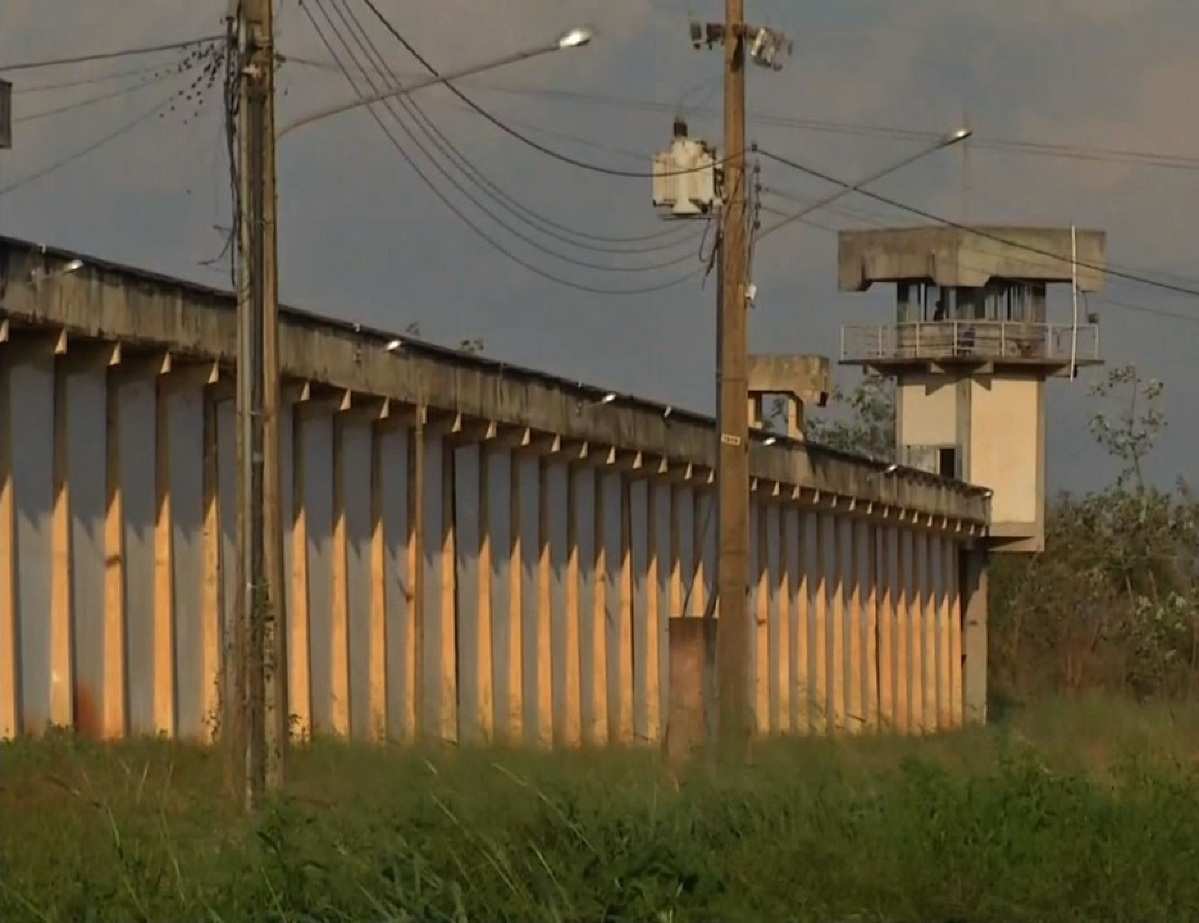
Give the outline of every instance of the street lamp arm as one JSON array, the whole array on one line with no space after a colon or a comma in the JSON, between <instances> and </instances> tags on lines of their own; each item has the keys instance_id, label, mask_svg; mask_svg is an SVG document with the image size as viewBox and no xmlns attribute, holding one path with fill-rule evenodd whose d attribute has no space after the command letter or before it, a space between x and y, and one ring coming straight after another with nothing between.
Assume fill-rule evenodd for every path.
<instances>
[{"instance_id":1,"label":"street lamp arm","mask_svg":"<svg viewBox=\"0 0 1199 923\"><path fill-rule=\"evenodd\" d=\"M303 127L333 116L394 98L403 97L429 87L448 83L488 71L562 50L584 46L590 43L592 36L591 30L584 27L578 27L567 32L549 43L513 53L498 59L430 77L401 87L395 87L345 103L334 105L302 117L284 126L277 134L280 139Z\"/></svg>"},{"instance_id":2,"label":"street lamp arm","mask_svg":"<svg viewBox=\"0 0 1199 923\"><path fill-rule=\"evenodd\" d=\"M853 184L847 184L829 195L811 204L800 211L790 215L767 228L758 238L759 242L773 233L818 211L855 192L859 191L885 177L892 174L929 155L967 140L973 133L968 129L961 129L938 139L934 144L915 153Z\"/></svg>"}]
</instances>

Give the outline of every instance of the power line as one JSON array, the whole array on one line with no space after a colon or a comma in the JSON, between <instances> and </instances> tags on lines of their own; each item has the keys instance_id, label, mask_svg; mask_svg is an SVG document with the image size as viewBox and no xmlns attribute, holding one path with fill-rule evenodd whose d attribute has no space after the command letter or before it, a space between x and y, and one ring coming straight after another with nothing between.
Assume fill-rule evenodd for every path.
<instances>
[{"instance_id":1,"label":"power line","mask_svg":"<svg viewBox=\"0 0 1199 923\"><path fill-rule=\"evenodd\" d=\"M145 81L107 93L95 96L73 103L24 115L13 119L13 124L22 124L88 107L106 101L132 95L160 83L162 78Z\"/></svg>"},{"instance_id":2,"label":"power line","mask_svg":"<svg viewBox=\"0 0 1199 923\"><path fill-rule=\"evenodd\" d=\"M755 144L753 150L776 162L829 183L854 191L880 202L938 223L1011 247L1029 252L1067 264L1072 264L1113 277L1143 284L1180 294L1199 297L1199 290L1173 284L1137 274L1080 260L1075 261L1051 251L1007 239L988 231L972 227L866 189L856 187L850 183L767 150Z\"/></svg>"},{"instance_id":3,"label":"power line","mask_svg":"<svg viewBox=\"0 0 1199 923\"><path fill-rule=\"evenodd\" d=\"M823 209L862 220L881 228L893 227L888 217L875 212L867 212L831 204L824 204ZM765 192L783 199L811 206L819 203L819 200L775 187L764 187ZM1108 266L1134 275L1145 276L1155 271L1130 266L1109 261ZM1197 279L1158 269L1155 274L1162 278L1177 280L1183 283L1197 284ZM1013 256L1013 260L1029 267L1043 267L1043 261ZM981 250L965 250L980 255L985 255Z\"/></svg>"},{"instance_id":4,"label":"power line","mask_svg":"<svg viewBox=\"0 0 1199 923\"><path fill-rule=\"evenodd\" d=\"M991 138L976 133L971 142L973 148L1084 160L1143 165L1174 169L1199 170L1199 156L1185 155L1115 148L1036 142L1019 139ZM874 136L916 141L931 141L944 136L944 132L833 120L796 117L767 112L758 112L750 116L750 121L763 125L854 136ZM692 106L678 106L658 101L579 91L507 86L490 83L479 90L522 96L535 96L573 103L589 103L652 112L717 116L718 112L710 107Z\"/></svg>"},{"instance_id":5,"label":"power line","mask_svg":"<svg viewBox=\"0 0 1199 923\"><path fill-rule=\"evenodd\" d=\"M0 73L4 73L105 60L130 56L144 55L164 51L184 49L216 42L224 42L226 37L222 34L199 37L186 41L150 46L132 48L73 57L25 62L9 65L0 65Z\"/></svg>"},{"instance_id":6,"label":"power line","mask_svg":"<svg viewBox=\"0 0 1199 923\"><path fill-rule=\"evenodd\" d=\"M176 94L172 93L152 108L144 112L132 120L123 124L115 130L84 148L31 174L0 188L0 197L9 194L83 158L133 130L143 123L164 110L170 105Z\"/></svg>"},{"instance_id":7,"label":"power line","mask_svg":"<svg viewBox=\"0 0 1199 923\"><path fill-rule=\"evenodd\" d=\"M606 265L576 258L549 247L508 224L469 190L450 173L445 164L418 139L395 109L396 99L380 100L407 134L409 139L453 188L499 226L529 246L549 256L582 268L603 272L638 273L674 267L690 261L693 256L689 253L654 265L631 267ZM322 0L313 0L326 19L333 33L339 40L350 59L359 69L372 94L379 95L382 88L370 77L370 69L360 61L346 38L334 23ZM329 0L347 30L352 31L336 0ZM361 51L369 57L364 45L356 36L351 36ZM408 102L399 97L401 107ZM447 153L444 147L441 153Z\"/></svg>"},{"instance_id":8,"label":"power line","mask_svg":"<svg viewBox=\"0 0 1199 923\"><path fill-rule=\"evenodd\" d=\"M666 281L656 285L633 289L611 289L579 283L548 272L514 253L485 231L432 182L413 157L402 145L374 107L370 106L368 111L392 144L418 176L448 209L479 237L511 261L540 277L572 289L593 294L631 296L663 291L698 277L698 270ZM306 3L301 2L300 6L326 49L338 64L354 91L361 99L364 95L357 82L334 48L324 30L318 22ZM322 12L332 26L327 13L322 7Z\"/></svg>"},{"instance_id":9,"label":"power line","mask_svg":"<svg viewBox=\"0 0 1199 923\"><path fill-rule=\"evenodd\" d=\"M1185 321L1193 323L1199 323L1199 316L1170 310L1145 306L1112 299L1106 296L1092 295L1093 299L1102 303L1132 312L1149 314L1166 318Z\"/></svg>"},{"instance_id":10,"label":"power line","mask_svg":"<svg viewBox=\"0 0 1199 923\"><path fill-rule=\"evenodd\" d=\"M581 135L556 129L549 128L516 118L510 115L505 115L506 121L535 133L570 142L577 145L616 155L633 161L644 162L651 160L653 155L644 151L638 151L609 144ZM458 111L470 111L464 104L453 104Z\"/></svg>"},{"instance_id":11,"label":"power line","mask_svg":"<svg viewBox=\"0 0 1199 923\"><path fill-rule=\"evenodd\" d=\"M13 95L22 95L94 85L128 77L141 76L152 74L157 76L162 69L161 65L115 72L90 78L85 78L68 81L28 86L16 86L13 90Z\"/></svg>"},{"instance_id":12,"label":"power line","mask_svg":"<svg viewBox=\"0 0 1199 923\"><path fill-rule=\"evenodd\" d=\"M694 173L706 170L706 166L657 174L650 172L626 170L595 164L572 157L541 144L518 131L467 96L451 83L445 83L446 87L473 110L502 131L531 148L554 159L580 169L620 178L649 179ZM412 46L379 9L373 0L363 0L388 31L434 76L440 76L440 72ZM718 166L734 158L727 156L716 162Z\"/></svg>"},{"instance_id":13,"label":"power line","mask_svg":"<svg viewBox=\"0 0 1199 923\"><path fill-rule=\"evenodd\" d=\"M1128 149L1060 143L1049 143L980 135L976 133L971 143L974 148L994 152L1024 153L1029 155L1144 166L1191 171L1199 170L1199 156ZM490 82L476 86L476 90L520 96L534 96L574 103L582 102L650 112L718 116L718 112L710 107L667 103L658 101L578 91L504 85ZM757 112L749 117L754 124L852 136L881 137L917 141L931 141L943 136L944 132L881 125L789 116L768 112ZM327 70L329 64L309 59L289 59ZM463 84L474 84L468 78Z\"/></svg>"},{"instance_id":14,"label":"power line","mask_svg":"<svg viewBox=\"0 0 1199 923\"><path fill-rule=\"evenodd\" d=\"M980 138L974 146L999 151L1010 151L1035 155L1059 157L1069 159L1145 165L1168 169L1199 170L1199 157L1183 155L1101 147L1090 147L1075 145L1042 143L1020 140Z\"/></svg>"},{"instance_id":15,"label":"power line","mask_svg":"<svg viewBox=\"0 0 1199 923\"><path fill-rule=\"evenodd\" d=\"M1095 300L1128 311L1195 323L1199 323L1199 316L1126 302L1111 299L1105 296L1091 295ZM885 227L885 220L882 216L829 204L826 209L881 227ZM803 202L816 200L807 200L800 196L773 188L764 187L762 191L767 194L794 201ZM802 223L823 231L834 234L840 233L842 229L828 226L806 217L797 219ZM788 217L790 213L764 205L763 211L780 216ZM984 251L967 249L962 252L979 256L987 256ZM968 268L980 270L985 267L963 263ZM1039 265L1029 261L1028 265Z\"/></svg>"},{"instance_id":16,"label":"power line","mask_svg":"<svg viewBox=\"0 0 1199 923\"><path fill-rule=\"evenodd\" d=\"M532 132L572 142L579 145L640 162L651 160L653 155L643 151L637 151L604 143L580 135L549 128L516 118L505 114L504 119L507 123L518 126ZM280 53L279 60L283 63L294 63L341 75L335 63L306 57ZM454 105L461 111L475 111L462 102ZM412 75L400 75L400 84L415 79ZM498 88L488 85L479 89L492 90ZM462 83L469 83L471 78L466 78Z\"/></svg>"},{"instance_id":17,"label":"power line","mask_svg":"<svg viewBox=\"0 0 1199 923\"><path fill-rule=\"evenodd\" d=\"M672 228L634 237L610 237L579 230L558 222L525 205L493 181L438 127L434 121L415 100L401 96L398 101L418 123L426 137L485 195L522 222L547 236L580 249L609 254L637 255L688 246L693 242L686 235L697 236L688 229ZM397 89L401 88L401 81L372 40L346 0L340 6L334 1L334 7L342 21L355 36L355 41L366 56L371 69L379 69L385 72L384 79ZM588 242L601 241L609 243L642 243L633 247L614 247ZM643 242L672 238L669 242L650 246ZM368 66L359 62L365 77ZM662 268L678 263L670 263L651 268ZM582 238L582 242L571 237Z\"/></svg>"}]
</instances>

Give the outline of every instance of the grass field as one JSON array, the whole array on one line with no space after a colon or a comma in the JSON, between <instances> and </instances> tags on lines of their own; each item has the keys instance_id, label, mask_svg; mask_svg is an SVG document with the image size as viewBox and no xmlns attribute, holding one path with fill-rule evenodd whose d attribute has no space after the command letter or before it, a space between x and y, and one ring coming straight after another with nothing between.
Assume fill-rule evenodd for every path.
<instances>
[{"instance_id":1,"label":"grass field","mask_svg":"<svg viewBox=\"0 0 1199 923\"><path fill-rule=\"evenodd\" d=\"M220 757L201 750L149 740L108 749L62 737L0 746L0 920L67 920L824 921L1181 921L1199 913L1199 710L1097 700L1048 703L1011 712L993 727L933 740L778 741L758 746L751 767L715 771L700 764L674 779L650 752L547 754L363 749L321 742L295 757L286 794L256 818L239 817L224 797Z\"/></svg>"}]
</instances>

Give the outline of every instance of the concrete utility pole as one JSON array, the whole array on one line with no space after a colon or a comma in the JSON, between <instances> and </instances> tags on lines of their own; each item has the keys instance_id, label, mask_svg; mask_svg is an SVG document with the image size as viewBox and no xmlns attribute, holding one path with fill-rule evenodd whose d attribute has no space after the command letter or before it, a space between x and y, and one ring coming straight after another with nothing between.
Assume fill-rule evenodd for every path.
<instances>
[{"instance_id":1,"label":"concrete utility pole","mask_svg":"<svg viewBox=\"0 0 1199 923\"><path fill-rule=\"evenodd\" d=\"M232 774L249 810L259 805L264 791L281 785L287 730L282 580L282 538L279 499L279 389L273 14L273 0L241 0L239 26L239 234L237 394L238 448L238 571L240 580L234 637L228 664L233 680L229 735Z\"/></svg>"},{"instance_id":2,"label":"concrete utility pole","mask_svg":"<svg viewBox=\"0 0 1199 923\"><path fill-rule=\"evenodd\" d=\"M718 325L718 373L719 377L718 516L719 531L718 582L720 613L717 632L719 708L719 733L722 749L729 753L746 751L753 726L749 692L750 627L747 618L749 511L749 476L747 294L747 256L745 141L746 50L745 45L744 0L726 0L724 122L725 126L724 209L722 218L721 291Z\"/></svg>"}]
</instances>

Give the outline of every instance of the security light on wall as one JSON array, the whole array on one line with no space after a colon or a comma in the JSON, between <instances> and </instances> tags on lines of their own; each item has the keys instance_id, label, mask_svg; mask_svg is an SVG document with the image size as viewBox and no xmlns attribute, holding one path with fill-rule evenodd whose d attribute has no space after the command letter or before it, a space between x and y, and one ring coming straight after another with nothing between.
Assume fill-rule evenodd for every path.
<instances>
[{"instance_id":1,"label":"security light on wall","mask_svg":"<svg viewBox=\"0 0 1199 923\"><path fill-rule=\"evenodd\" d=\"M611 405L617 401L618 395L614 392L609 392L595 400L587 402L580 400L577 405L577 411L580 415L586 410L597 407Z\"/></svg>"},{"instance_id":2,"label":"security light on wall","mask_svg":"<svg viewBox=\"0 0 1199 923\"><path fill-rule=\"evenodd\" d=\"M35 284L48 280L58 278L75 273L84 267L85 263L82 259L75 258L71 260L58 269L49 271L41 268L35 268L30 271L30 281Z\"/></svg>"}]
</instances>

